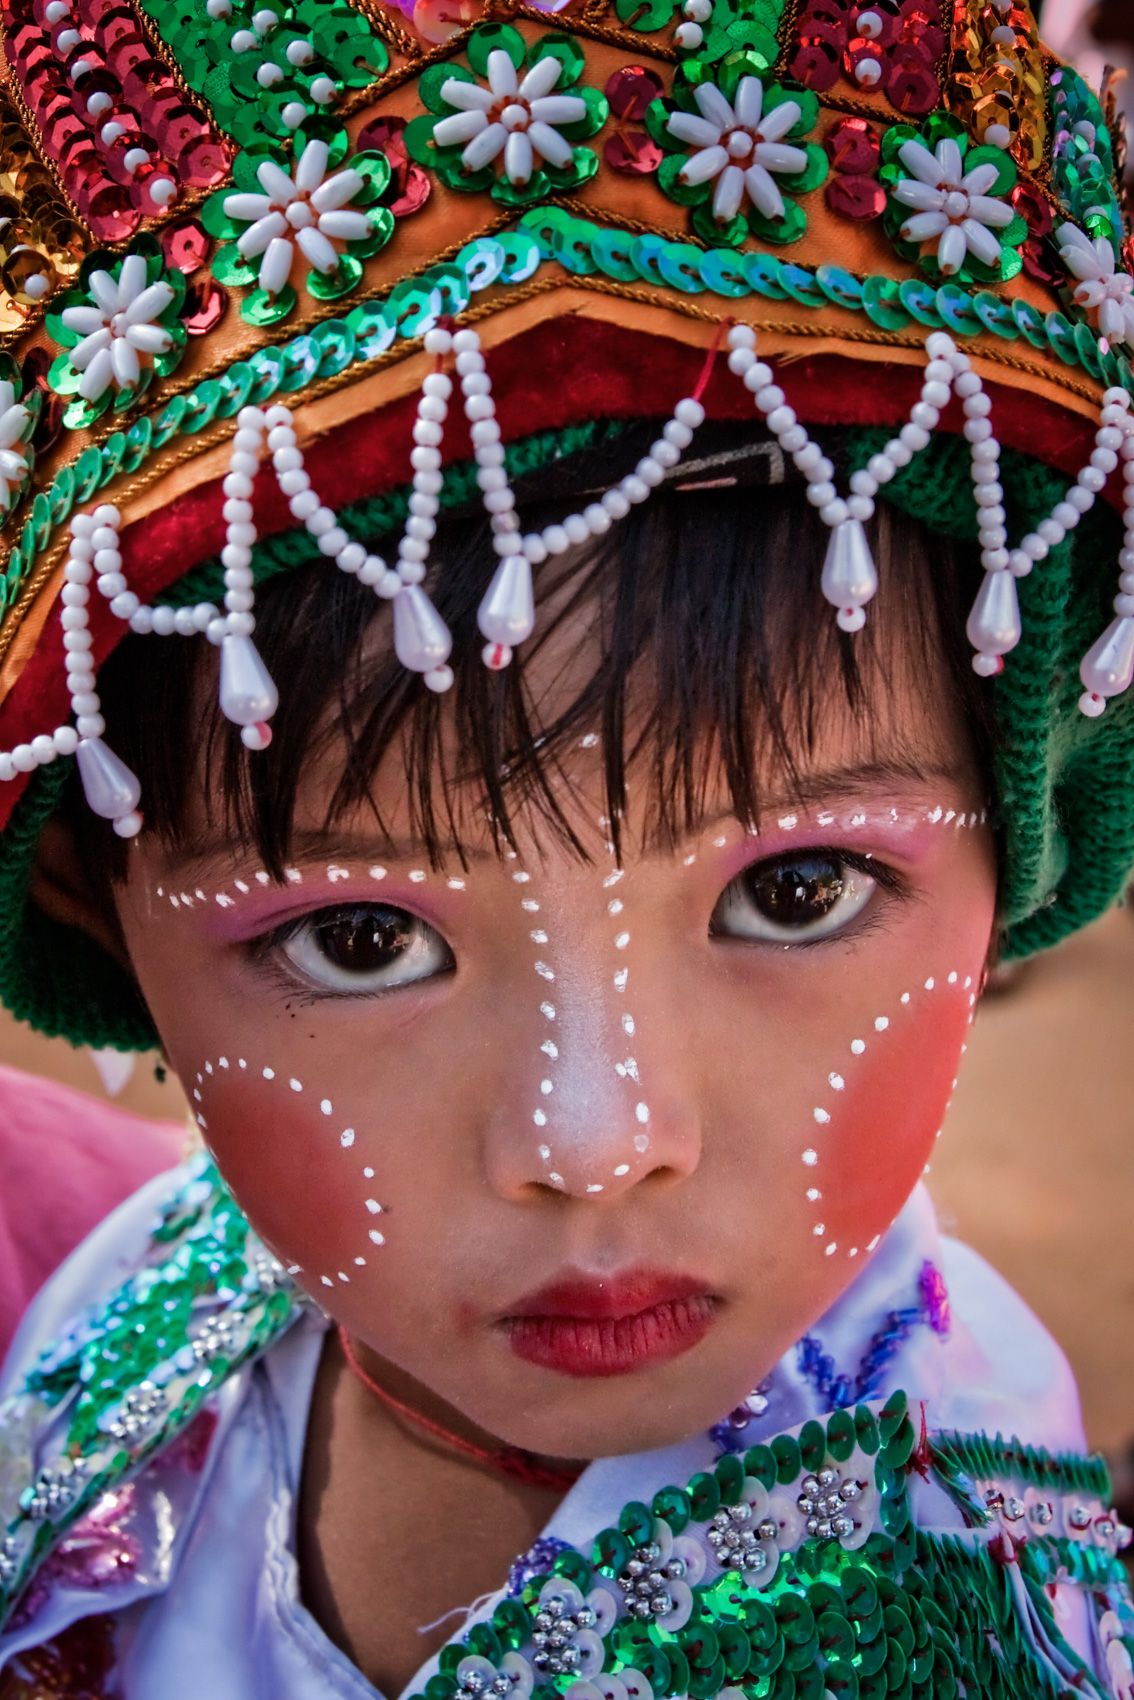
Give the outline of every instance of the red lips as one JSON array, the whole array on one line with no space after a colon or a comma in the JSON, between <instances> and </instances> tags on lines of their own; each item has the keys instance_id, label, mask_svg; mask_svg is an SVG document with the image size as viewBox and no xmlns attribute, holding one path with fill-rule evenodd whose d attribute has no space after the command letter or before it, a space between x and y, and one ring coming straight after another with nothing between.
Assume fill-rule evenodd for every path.
<instances>
[{"instance_id":1,"label":"red lips","mask_svg":"<svg viewBox=\"0 0 1134 1700\"><path fill-rule=\"evenodd\" d=\"M618 1375L681 1355L700 1341L711 1326L719 1303L702 1279L645 1270L628 1270L609 1277L573 1277L549 1284L516 1304L502 1320L511 1349L522 1359L557 1372L578 1377Z\"/></svg>"}]
</instances>

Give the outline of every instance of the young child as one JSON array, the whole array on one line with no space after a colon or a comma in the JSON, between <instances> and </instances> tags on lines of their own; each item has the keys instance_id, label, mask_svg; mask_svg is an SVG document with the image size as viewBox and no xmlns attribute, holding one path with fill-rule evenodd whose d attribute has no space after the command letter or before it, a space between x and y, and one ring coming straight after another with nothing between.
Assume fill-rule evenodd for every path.
<instances>
[{"instance_id":1,"label":"young child","mask_svg":"<svg viewBox=\"0 0 1134 1700\"><path fill-rule=\"evenodd\" d=\"M1134 1696L1134 1625L1104 1467L1087 1455L1066 1361L1020 1300L973 1253L940 1238L922 1185L990 960L1047 946L1112 903L1134 862L1134 509L1133 306L1111 134L1087 85L1041 50L1026 4L732 0L494 8L212 1L198 12L13 0L5 49L18 113L84 220L54 260L29 237L11 310L24 324L0 419L12 541L1 630L0 991L17 1014L76 1041L162 1047L187 1092L205 1152L142 1190L88 1238L29 1310L7 1362L0 1413L0 1694L155 1700L424 1695L426 1700Z\"/></svg>"}]
</instances>

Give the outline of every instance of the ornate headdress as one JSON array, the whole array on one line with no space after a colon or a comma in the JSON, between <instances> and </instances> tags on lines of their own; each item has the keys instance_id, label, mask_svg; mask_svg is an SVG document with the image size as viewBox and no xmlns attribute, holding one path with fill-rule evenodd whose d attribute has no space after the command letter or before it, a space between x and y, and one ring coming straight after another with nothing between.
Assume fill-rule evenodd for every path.
<instances>
[{"instance_id":1,"label":"ornate headdress","mask_svg":"<svg viewBox=\"0 0 1134 1700\"><path fill-rule=\"evenodd\" d=\"M24 900L30 849L74 756L91 806L126 836L139 828L137 782L103 740L96 666L125 631L205 636L220 648L220 704L252 751L266 744L277 691L254 647L255 582L276 541L301 527L308 550L391 600L397 656L437 691L448 687L450 636L423 582L451 467L467 461L489 514L498 564L478 615L487 665L502 668L534 627L533 570L550 556L609 529L671 474L706 419L756 419L805 478L808 499L830 535L821 587L844 631L861 628L879 580L864 528L880 492L979 544L985 576L968 624L977 671L993 676L1005 742L1000 791L1009 853L1006 912L1016 951L1050 942L1110 901L1134 860L1134 716L1127 702L1089 726L1134 680L1134 295L1112 111L1040 44L1028 5L1010 0L574 0L548 7L493 0L4 0L0 136L0 496L10 543L0 594L0 886L12 917L0 951L0 989L19 1012L73 1033L91 1028L25 965L40 919ZM669 416L648 453L580 511L525 536L510 485L517 447L598 419ZM357 503L403 490L401 538L383 548L351 524ZM857 427L861 455L844 488L810 426Z\"/></svg>"}]
</instances>

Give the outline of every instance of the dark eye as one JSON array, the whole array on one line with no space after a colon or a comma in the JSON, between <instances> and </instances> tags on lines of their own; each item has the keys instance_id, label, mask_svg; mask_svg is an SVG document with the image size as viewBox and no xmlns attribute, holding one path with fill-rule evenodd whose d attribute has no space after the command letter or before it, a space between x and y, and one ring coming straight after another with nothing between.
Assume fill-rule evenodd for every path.
<instances>
[{"instance_id":1,"label":"dark eye","mask_svg":"<svg viewBox=\"0 0 1134 1700\"><path fill-rule=\"evenodd\" d=\"M310 984L338 992L364 993L401 987L453 968L453 957L444 939L420 917L391 905L362 904L322 910L299 919L269 941Z\"/></svg>"},{"instance_id":2,"label":"dark eye","mask_svg":"<svg viewBox=\"0 0 1134 1700\"><path fill-rule=\"evenodd\" d=\"M869 904L880 881L834 852L816 850L755 863L729 884L718 902L711 923L714 934L779 943L809 942L831 936L849 925Z\"/></svg>"}]
</instances>

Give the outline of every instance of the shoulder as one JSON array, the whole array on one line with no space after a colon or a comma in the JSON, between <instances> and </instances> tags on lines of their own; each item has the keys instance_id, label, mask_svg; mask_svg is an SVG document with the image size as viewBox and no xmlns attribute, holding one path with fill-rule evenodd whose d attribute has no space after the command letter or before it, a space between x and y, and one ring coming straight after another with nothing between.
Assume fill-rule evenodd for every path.
<instances>
[{"instance_id":1,"label":"shoulder","mask_svg":"<svg viewBox=\"0 0 1134 1700\"><path fill-rule=\"evenodd\" d=\"M101 1219L150 1179L176 1164L183 1131L175 1124L149 1121L103 1103L86 1094L6 1067L0 1067L0 1361L22 1313L50 1275Z\"/></svg>"},{"instance_id":2,"label":"shoulder","mask_svg":"<svg viewBox=\"0 0 1134 1700\"><path fill-rule=\"evenodd\" d=\"M941 1425L964 1431L979 1430L1021 1435L1036 1445L1055 1452L1078 1452L1086 1449L1080 1402L1074 1375L1063 1349L1021 1296L980 1254L958 1240L942 1237L939 1253L953 1311L953 1331L948 1346L949 1363Z\"/></svg>"}]
</instances>

